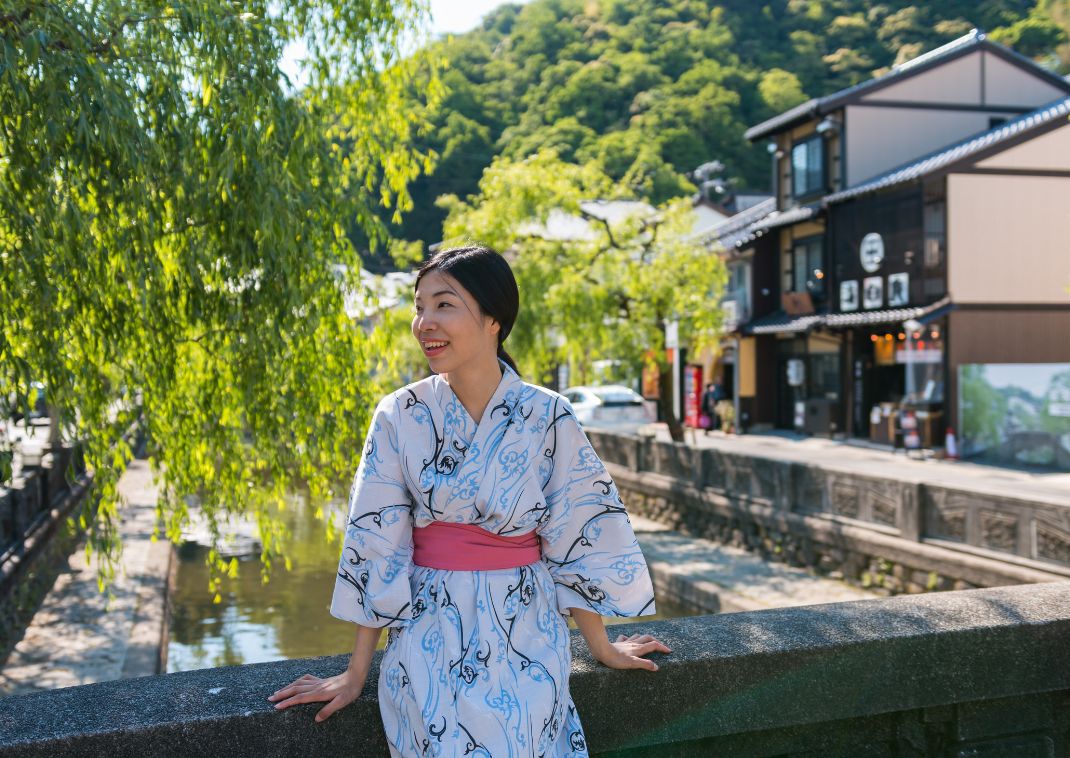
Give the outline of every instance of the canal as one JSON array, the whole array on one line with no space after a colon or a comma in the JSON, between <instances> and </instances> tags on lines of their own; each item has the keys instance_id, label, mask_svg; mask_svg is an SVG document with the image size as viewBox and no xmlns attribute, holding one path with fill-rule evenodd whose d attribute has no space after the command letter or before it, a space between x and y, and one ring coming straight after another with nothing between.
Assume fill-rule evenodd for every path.
<instances>
[{"instance_id":1,"label":"canal","mask_svg":"<svg viewBox=\"0 0 1070 758\"><path fill-rule=\"evenodd\" d=\"M167 673L213 667L349 653L354 639L354 625L331 617L329 611L341 546L338 540L328 545L324 524L316 519L312 509L295 497L282 515L292 534L290 550L291 569L288 573L278 564L268 584L261 583L257 546L239 558L238 578L223 580L219 603L213 603L213 595L208 591L209 577L205 563L208 547L189 540L177 549L178 564L172 598L167 663ZM641 620L690 615L694 612L658 598L659 615ZM606 619L607 623L636 621L635 619Z\"/></svg>"}]
</instances>

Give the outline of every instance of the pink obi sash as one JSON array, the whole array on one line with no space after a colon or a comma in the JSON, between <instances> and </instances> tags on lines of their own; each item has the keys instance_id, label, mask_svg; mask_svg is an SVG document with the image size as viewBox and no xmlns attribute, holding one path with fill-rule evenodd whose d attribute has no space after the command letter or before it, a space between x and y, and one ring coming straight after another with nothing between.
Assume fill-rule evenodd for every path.
<instances>
[{"instance_id":1,"label":"pink obi sash","mask_svg":"<svg viewBox=\"0 0 1070 758\"><path fill-rule=\"evenodd\" d=\"M434 520L428 526L412 530L414 547L413 562L418 566L458 571L496 570L523 566L539 561L541 557L540 541L535 531L516 536L504 536L491 532L473 524L450 523Z\"/></svg>"}]
</instances>

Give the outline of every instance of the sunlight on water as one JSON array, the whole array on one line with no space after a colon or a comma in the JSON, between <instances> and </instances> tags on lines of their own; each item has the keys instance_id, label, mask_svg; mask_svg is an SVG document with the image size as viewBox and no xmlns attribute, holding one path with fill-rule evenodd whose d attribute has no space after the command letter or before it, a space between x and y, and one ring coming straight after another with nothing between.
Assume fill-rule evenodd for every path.
<instances>
[{"instance_id":1,"label":"sunlight on water","mask_svg":"<svg viewBox=\"0 0 1070 758\"><path fill-rule=\"evenodd\" d=\"M239 578L224 580L220 603L214 605L208 587L208 572L204 562L208 549L189 542L178 550L179 563L173 596L167 666L168 672L277 660L350 653L354 639L354 625L334 618L329 613L341 543L327 544L324 527L307 508L297 504L285 514L294 539L290 551L292 571L276 568L268 585L262 584L257 556L240 559ZM607 624L650 620L693 614L685 608L659 599L657 617L606 619Z\"/></svg>"}]
</instances>

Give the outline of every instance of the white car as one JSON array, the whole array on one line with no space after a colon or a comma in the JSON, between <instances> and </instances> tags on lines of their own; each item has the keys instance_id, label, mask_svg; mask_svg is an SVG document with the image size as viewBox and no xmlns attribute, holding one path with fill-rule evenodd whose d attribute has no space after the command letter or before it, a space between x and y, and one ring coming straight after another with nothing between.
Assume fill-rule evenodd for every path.
<instances>
[{"instance_id":1,"label":"white car","mask_svg":"<svg viewBox=\"0 0 1070 758\"><path fill-rule=\"evenodd\" d=\"M565 389L562 393L570 402L578 420L581 425L613 427L620 426L637 426L654 422L656 418L652 407L653 403L646 401L635 391L623 385L603 385L601 386L576 386Z\"/></svg>"}]
</instances>

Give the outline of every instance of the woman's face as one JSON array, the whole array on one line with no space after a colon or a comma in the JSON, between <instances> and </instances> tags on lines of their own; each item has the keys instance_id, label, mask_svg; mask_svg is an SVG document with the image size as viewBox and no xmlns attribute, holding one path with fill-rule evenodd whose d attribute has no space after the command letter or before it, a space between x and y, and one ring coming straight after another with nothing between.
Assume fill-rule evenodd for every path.
<instances>
[{"instance_id":1,"label":"woman's face","mask_svg":"<svg viewBox=\"0 0 1070 758\"><path fill-rule=\"evenodd\" d=\"M497 336L500 326L496 320L481 313L478 304L469 292L453 277L440 271L434 270L423 275L415 294L415 311L412 323L412 333L419 342L433 372L441 374L471 363L486 361L488 352L493 357L497 352Z\"/></svg>"}]
</instances>

